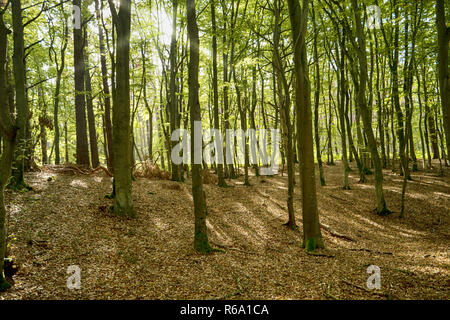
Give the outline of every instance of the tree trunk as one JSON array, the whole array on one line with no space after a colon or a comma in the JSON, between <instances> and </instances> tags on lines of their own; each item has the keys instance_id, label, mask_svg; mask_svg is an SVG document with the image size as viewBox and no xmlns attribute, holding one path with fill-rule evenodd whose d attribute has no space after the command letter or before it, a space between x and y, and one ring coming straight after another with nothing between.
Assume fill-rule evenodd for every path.
<instances>
[{"instance_id":1,"label":"tree trunk","mask_svg":"<svg viewBox=\"0 0 450 320\"><path fill-rule=\"evenodd\" d=\"M388 215L390 212L387 208L384 196L383 187L383 179L382 166L373 132L370 111L367 104L366 96L367 74L367 68L366 45L365 36L361 20L360 8L355 0L351 0L354 13L356 27L357 45L356 49L359 61L359 74L360 84L358 92L358 102L366 134L375 172L375 185L377 208L377 213L380 215Z\"/></svg>"},{"instance_id":2,"label":"tree trunk","mask_svg":"<svg viewBox=\"0 0 450 320\"><path fill-rule=\"evenodd\" d=\"M247 114L248 100L246 92L242 98L241 86L240 81L246 82L246 80L242 81L242 77L238 80L236 75L236 71L233 66L233 73L236 92L236 97L239 114L240 117L241 129L244 133L242 137L243 141L241 141L244 148L244 186L250 186L249 179L248 171L249 163L249 152L247 134L246 136L247 130ZM246 88L246 86L244 83L243 87Z\"/></svg>"},{"instance_id":3,"label":"tree trunk","mask_svg":"<svg viewBox=\"0 0 450 320\"><path fill-rule=\"evenodd\" d=\"M201 122L201 117L199 97L198 93L199 89L199 62L200 46L195 4L195 0L186 0L187 20L187 25L188 35L190 42L190 58L188 72L189 76L188 80L189 90L189 100L190 118L192 131L191 138L192 187L192 192L194 203L195 231L194 238L194 249L200 253L207 253L211 251L208 239L206 221L205 201L203 189L202 172L201 164L197 163L196 159L202 152L202 145L197 146L195 140L202 141L201 132L196 132L195 127L195 122Z\"/></svg>"},{"instance_id":4,"label":"tree trunk","mask_svg":"<svg viewBox=\"0 0 450 320\"><path fill-rule=\"evenodd\" d=\"M384 135L385 131L384 126L384 121L383 116L384 118L383 110L384 98L383 101L381 97L380 86L380 69L379 54L378 39L376 34L374 34L375 41L376 59L376 80L377 102L377 119L379 135L380 140L382 164L383 168L387 167L386 153L385 148L385 142ZM382 80L383 81L383 90L384 87L384 76ZM383 97L385 93L384 89L383 91ZM384 71L384 64L383 69Z\"/></svg>"},{"instance_id":5,"label":"tree trunk","mask_svg":"<svg viewBox=\"0 0 450 320\"><path fill-rule=\"evenodd\" d=\"M10 177L14 155L14 151L16 144L17 127L13 123L7 97L7 69L2 67L0 70L0 136L3 142L0 159L0 292L12 287L4 278L4 260L6 256L7 241L6 226L6 208L4 200L4 191ZM5 67L7 58L7 37L10 32L5 26L3 18L3 12L0 12L0 65ZM18 113L17 120L21 116ZM23 111L23 109L18 109L18 111ZM20 10L20 1L19 8Z\"/></svg>"},{"instance_id":6,"label":"tree trunk","mask_svg":"<svg viewBox=\"0 0 450 320\"><path fill-rule=\"evenodd\" d=\"M231 76L230 75L230 71L231 73L233 68L229 68L229 59L231 62L231 67L234 54L234 41L231 46L231 56L230 58L227 50L223 50L223 80L224 84L223 89L223 94L224 116L224 130L225 134L230 128L229 109L229 92ZM226 161L228 169L228 178L234 179L238 177L237 176L233 164L229 164ZM224 32L223 39L223 46L225 49L227 45L227 23L225 19L223 27ZM223 16L227 17L226 6L222 4ZM226 155L226 159L232 155Z\"/></svg>"},{"instance_id":7,"label":"tree trunk","mask_svg":"<svg viewBox=\"0 0 450 320\"><path fill-rule=\"evenodd\" d=\"M55 151L55 164L59 165L61 161L60 150L60 137L59 114L59 107L61 84L62 76L65 66L65 54L68 44L68 26L66 22L64 25L64 36L63 43L60 50L60 61L58 62L56 51L54 51L54 56L57 72L55 91L53 105L54 112L53 116L54 128L54 143L53 143Z\"/></svg>"},{"instance_id":8,"label":"tree trunk","mask_svg":"<svg viewBox=\"0 0 450 320\"><path fill-rule=\"evenodd\" d=\"M294 43L294 54L295 74L296 80L295 97L297 113L298 149L299 149L301 185L302 191L303 239L303 246L308 251L312 251L318 248L323 248L324 246L321 233L317 203L315 172L312 129L312 119L309 74L308 73L308 64L306 52L306 38L309 0L303 0L303 8L301 8L298 0L288 0L289 12L291 24L292 36Z\"/></svg>"},{"instance_id":9,"label":"tree trunk","mask_svg":"<svg viewBox=\"0 0 450 320\"><path fill-rule=\"evenodd\" d=\"M173 8L172 21L172 33L170 49L170 92L168 98L170 120L170 127L171 133L178 129L177 124L179 115L178 112L178 105L176 80L177 76L177 16L178 0L173 0L172 3ZM181 166L174 163L171 158L172 181L181 181ZM172 150L178 142L176 141L170 141Z\"/></svg>"},{"instance_id":10,"label":"tree trunk","mask_svg":"<svg viewBox=\"0 0 450 320\"><path fill-rule=\"evenodd\" d=\"M27 136L27 128L29 112L25 86L26 80L25 75L24 38L24 34L22 18L22 11L21 0L11 1L12 7L12 14L13 34L14 46L13 61L14 77L16 100L16 109L17 117L16 121L17 129L17 147L15 150L15 160L11 183L12 188L17 190L30 189L30 187L24 182L25 159L25 152L28 143Z\"/></svg>"},{"instance_id":11,"label":"tree trunk","mask_svg":"<svg viewBox=\"0 0 450 320\"><path fill-rule=\"evenodd\" d=\"M221 188L226 186L224 175L223 163L224 165L223 148L222 139L220 139L220 132L219 109L218 79L217 54L216 15L215 0L211 0L211 16L213 37L212 38L212 45L213 67L213 87L214 119L214 129L216 129L215 144L216 142L216 153L218 180L218 184Z\"/></svg>"},{"instance_id":12,"label":"tree trunk","mask_svg":"<svg viewBox=\"0 0 450 320\"><path fill-rule=\"evenodd\" d=\"M314 48L315 77L315 88L314 100L315 104L314 111L314 129L316 149L316 155L318 163L319 169L320 180L321 186L325 186L326 184L324 176L323 164L321 154L320 144L319 125L319 104L321 83L320 74L320 68L318 51L317 47L318 31L315 18L315 11L313 6L312 10L312 14L314 29L314 40L313 44Z\"/></svg>"},{"instance_id":13,"label":"tree trunk","mask_svg":"<svg viewBox=\"0 0 450 320\"><path fill-rule=\"evenodd\" d=\"M108 76L106 60L106 52L104 42L104 38L103 29L101 25L101 15L99 5L99 0L95 0L95 5L96 15L98 26L99 39L100 55L101 66L102 80L104 100L105 107L104 111L105 121L106 141L108 153L107 157L108 161L107 165L110 172L114 171L113 170L113 158L114 160L113 151L112 136L111 113L111 97L110 90L108 82Z\"/></svg>"},{"instance_id":14,"label":"tree trunk","mask_svg":"<svg viewBox=\"0 0 450 320\"><path fill-rule=\"evenodd\" d=\"M449 105L450 95L450 85L449 68L448 64L449 56L450 27L446 26L445 0L436 0L436 19L438 35L438 56L439 76L440 94L442 110L445 135L446 139L447 155L450 155L450 109Z\"/></svg>"},{"instance_id":15,"label":"tree trunk","mask_svg":"<svg viewBox=\"0 0 450 320\"><path fill-rule=\"evenodd\" d=\"M82 29L74 28L73 32L74 42L74 58L75 80L75 102L76 124L76 150L77 164L89 167L90 163L89 158L89 150L87 133L86 112L85 106L84 81L85 83L84 74L85 70L83 48L84 50L84 45ZM81 0L73 0L73 5L81 8Z\"/></svg>"},{"instance_id":16,"label":"tree trunk","mask_svg":"<svg viewBox=\"0 0 450 320\"><path fill-rule=\"evenodd\" d=\"M113 125L114 169L114 185L115 189L114 206L114 212L120 216L124 216L135 217L135 212L133 207L132 192L131 163L131 155L132 149L131 139L132 135L130 123L130 45L131 15L131 0L121 0L118 14L111 0L109 1L117 34L116 63L116 82L115 97L113 100Z\"/></svg>"},{"instance_id":17,"label":"tree trunk","mask_svg":"<svg viewBox=\"0 0 450 320\"><path fill-rule=\"evenodd\" d=\"M88 117L89 129L89 137L91 156L92 167L96 168L100 166L98 147L96 125L93 103L92 90L91 79L89 67L89 54L87 51L88 46L87 41L87 35L85 32L85 51L84 56L85 68L85 77L86 99L87 113Z\"/></svg>"},{"instance_id":18,"label":"tree trunk","mask_svg":"<svg viewBox=\"0 0 450 320\"><path fill-rule=\"evenodd\" d=\"M274 7L275 23L273 35L273 41L274 45L273 50L273 63L274 71L277 80L278 106L277 106L280 111L280 114L282 130L283 143L286 153L288 177L288 194L287 203L289 220L288 221L287 226L293 229L297 229L295 218L294 203L293 205L294 195L294 181L295 175L293 145L293 129L290 117L291 105L289 85L285 75L285 68L283 64L279 50L280 46L280 38L281 30L280 15L279 0L274 0Z\"/></svg>"},{"instance_id":19,"label":"tree trunk","mask_svg":"<svg viewBox=\"0 0 450 320\"><path fill-rule=\"evenodd\" d=\"M67 122L65 122L64 125L64 129L65 145L65 163L69 163L70 162L69 159L68 141L68 133Z\"/></svg>"},{"instance_id":20,"label":"tree trunk","mask_svg":"<svg viewBox=\"0 0 450 320\"><path fill-rule=\"evenodd\" d=\"M340 43L341 51L339 58L339 52L336 43L336 52L340 74L340 77L338 77L340 93L340 101L338 101L339 118L341 130L342 159L344 172L344 181L343 190L350 190L349 181L349 176L350 168L348 164L347 153L347 139L346 135L345 110L346 90L345 67L345 58L344 54L345 36L345 30L342 33L341 45Z\"/></svg>"}]
</instances>

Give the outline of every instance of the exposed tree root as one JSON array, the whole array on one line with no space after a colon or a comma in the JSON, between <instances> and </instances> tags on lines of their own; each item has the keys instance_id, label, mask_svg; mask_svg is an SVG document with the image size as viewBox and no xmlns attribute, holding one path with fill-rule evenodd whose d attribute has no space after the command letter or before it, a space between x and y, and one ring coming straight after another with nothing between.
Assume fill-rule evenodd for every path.
<instances>
[{"instance_id":1,"label":"exposed tree root","mask_svg":"<svg viewBox=\"0 0 450 320\"><path fill-rule=\"evenodd\" d=\"M391 252L387 252L373 251L368 249L362 248L358 248L360 249L348 249L351 251L362 251L372 253L378 254L393 255L393 253Z\"/></svg>"},{"instance_id":2,"label":"exposed tree root","mask_svg":"<svg viewBox=\"0 0 450 320\"><path fill-rule=\"evenodd\" d=\"M326 231L331 235L335 237L343 239L348 241L355 242L357 241L350 237L339 233L335 231L329 226L322 223L320 225L322 229L323 229Z\"/></svg>"},{"instance_id":3,"label":"exposed tree root","mask_svg":"<svg viewBox=\"0 0 450 320\"><path fill-rule=\"evenodd\" d=\"M308 255L321 257L334 258L336 257L334 255L330 255L316 252L312 251L305 251Z\"/></svg>"},{"instance_id":4,"label":"exposed tree root","mask_svg":"<svg viewBox=\"0 0 450 320\"><path fill-rule=\"evenodd\" d=\"M354 287L371 294L387 298L387 299L391 299L393 298L391 294L386 293L382 293L374 291L369 290L363 287L345 280L341 280L342 282L346 284Z\"/></svg>"},{"instance_id":5,"label":"exposed tree root","mask_svg":"<svg viewBox=\"0 0 450 320\"><path fill-rule=\"evenodd\" d=\"M102 170L104 173L110 177L114 177L113 176L108 169L102 166L97 167L96 169L92 170L91 174L93 174L97 172Z\"/></svg>"}]
</instances>

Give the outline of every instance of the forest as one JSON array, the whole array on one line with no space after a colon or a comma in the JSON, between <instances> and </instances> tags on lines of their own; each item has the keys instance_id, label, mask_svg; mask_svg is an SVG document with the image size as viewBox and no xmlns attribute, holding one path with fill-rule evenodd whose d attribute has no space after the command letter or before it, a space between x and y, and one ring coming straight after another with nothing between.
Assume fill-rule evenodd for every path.
<instances>
[{"instance_id":1,"label":"forest","mask_svg":"<svg viewBox=\"0 0 450 320\"><path fill-rule=\"evenodd\" d=\"M0 300L416 300L448 300L450 296L450 72L449 64L450 2L441 0L0 0Z\"/></svg>"}]
</instances>

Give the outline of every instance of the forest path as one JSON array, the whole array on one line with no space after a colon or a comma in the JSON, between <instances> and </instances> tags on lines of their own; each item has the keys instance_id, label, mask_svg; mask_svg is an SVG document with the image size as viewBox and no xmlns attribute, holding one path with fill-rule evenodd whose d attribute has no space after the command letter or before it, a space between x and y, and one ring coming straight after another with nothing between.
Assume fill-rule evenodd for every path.
<instances>
[{"instance_id":1,"label":"forest path","mask_svg":"<svg viewBox=\"0 0 450 320\"><path fill-rule=\"evenodd\" d=\"M26 194L7 193L9 215L9 233L13 235L11 251L21 268L15 279L14 288L0 295L1 299L267 299L448 299L450 295L450 170L445 171L445 177L437 177L435 172L413 172L413 181L408 184L405 219L399 219L402 178L388 170L384 170L386 199L393 214L385 218L375 215L373 176L364 184L358 184L357 168L350 174L351 190L342 190L342 166L325 166L326 187L317 186L320 220L330 230L322 230L328 257L307 255L300 247L302 237L300 190L296 187L295 206L299 231L293 231L282 225L287 221L286 203L287 177L251 177L252 186L246 188L239 179L229 182L230 188L221 189L214 185L205 185L209 215L207 223L211 242L226 251L209 255L195 255L192 248L193 232L193 209L190 181L181 185L173 182L138 179L134 184L134 200L138 218L134 220L119 219L108 212L110 201L103 197L111 191L110 179L102 173L92 176L57 174L47 171L27 175L27 180L35 190ZM366 286L368 265L378 265L381 270L381 290L369 291ZM66 288L67 268L74 264L81 268L81 290L70 290ZM344 235L355 241L351 241L335 235Z\"/></svg>"}]
</instances>

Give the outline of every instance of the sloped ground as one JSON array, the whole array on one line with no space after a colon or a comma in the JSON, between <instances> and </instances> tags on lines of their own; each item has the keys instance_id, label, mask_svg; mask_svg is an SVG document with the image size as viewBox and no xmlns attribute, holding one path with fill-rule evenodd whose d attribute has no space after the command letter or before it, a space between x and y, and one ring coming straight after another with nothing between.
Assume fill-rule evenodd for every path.
<instances>
[{"instance_id":1,"label":"sloped ground","mask_svg":"<svg viewBox=\"0 0 450 320\"><path fill-rule=\"evenodd\" d=\"M387 218L375 215L373 177L365 184L359 184L356 169L351 175L351 190L342 190L342 166L325 166L326 187L318 187L318 198L321 221L329 230L322 230L327 249L323 252L326 256L310 256L299 247L302 239L300 190L296 188L295 202L299 231L293 231L282 225L287 219L286 207L287 177L251 178L252 187L244 187L241 180L230 182L230 188L221 189L213 185L205 185L209 212L208 227L211 242L226 251L207 255L197 255L192 251L193 229L193 206L189 182L181 185L167 181L137 180L134 184L134 196L138 219L125 221L108 213L111 202L103 197L111 191L110 179L102 174L87 176L45 172L27 175L27 179L35 191L25 194L7 194L10 201L9 233L13 235L11 253L22 267L15 278L14 288L0 295L0 299L388 299L450 299L450 260L449 255L450 231L450 172L446 170L446 177L437 177L435 172L417 172L408 186L406 219L399 219L402 177L385 170L385 188L388 205L395 212ZM369 291L366 286L368 265L378 265L381 270L381 290ZM81 269L82 282L80 291L66 288L67 268L77 264ZM355 240L344 239L340 234Z\"/></svg>"}]
</instances>

